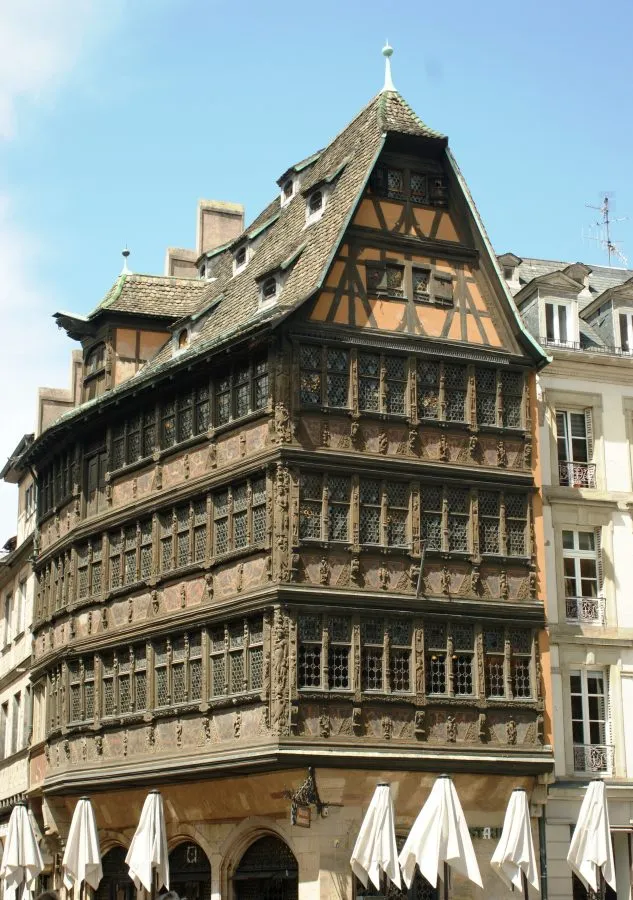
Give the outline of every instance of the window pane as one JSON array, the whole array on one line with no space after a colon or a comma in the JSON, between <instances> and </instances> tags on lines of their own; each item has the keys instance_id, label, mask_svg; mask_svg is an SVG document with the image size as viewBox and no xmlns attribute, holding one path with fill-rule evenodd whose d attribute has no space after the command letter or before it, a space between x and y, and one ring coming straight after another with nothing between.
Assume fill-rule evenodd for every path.
<instances>
[{"instance_id":1,"label":"window pane","mask_svg":"<svg viewBox=\"0 0 633 900\"><path fill-rule=\"evenodd\" d=\"M545 304L546 322L546 335L548 340L553 341L557 338L556 337L554 327L554 306L551 304Z\"/></svg>"},{"instance_id":2,"label":"window pane","mask_svg":"<svg viewBox=\"0 0 633 900\"><path fill-rule=\"evenodd\" d=\"M563 530L562 535L562 543L564 549L574 549L574 531Z\"/></svg>"},{"instance_id":3,"label":"window pane","mask_svg":"<svg viewBox=\"0 0 633 900\"><path fill-rule=\"evenodd\" d=\"M595 536L594 532L586 532L578 532L578 537L579 549L585 551L595 551Z\"/></svg>"}]
</instances>

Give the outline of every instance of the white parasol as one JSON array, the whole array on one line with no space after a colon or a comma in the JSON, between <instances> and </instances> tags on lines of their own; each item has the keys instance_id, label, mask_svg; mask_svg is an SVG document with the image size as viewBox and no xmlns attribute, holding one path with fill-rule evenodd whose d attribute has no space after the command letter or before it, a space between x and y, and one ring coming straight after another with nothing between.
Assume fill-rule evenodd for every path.
<instances>
[{"instance_id":1,"label":"white parasol","mask_svg":"<svg viewBox=\"0 0 633 900\"><path fill-rule=\"evenodd\" d=\"M448 896L448 871L451 867L479 886L483 886L474 850L464 815L454 786L449 776L443 775L437 779L426 802L422 808L399 856L403 877L407 887L411 886L415 873L416 863L425 878L433 887L437 886L438 875L442 866L442 879L444 883L444 897Z\"/></svg>"},{"instance_id":2,"label":"white parasol","mask_svg":"<svg viewBox=\"0 0 633 900\"><path fill-rule=\"evenodd\" d=\"M401 883L395 832L393 800L391 796L390 785L386 783L381 783L377 786L361 825L351 858L351 868L366 888L370 879L377 890L381 890L381 873L384 873L399 890Z\"/></svg>"},{"instance_id":3,"label":"white parasol","mask_svg":"<svg viewBox=\"0 0 633 900\"><path fill-rule=\"evenodd\" d=\"M20 884L24 882L26 891L30 891L34 889L36 879L43 869L43 864L39 848L31 824L25 804L19 803L13 809L9 821L0 871L0 879L4 879L5 897L14 897Z\"/></svg>"},{"instance_id":4,"label":"white parasol","mask_svg":"<svg viewBox=\"0 0 633 900\"><path fill-rule=\"evenodd\" d=\"M62 863L63 877L65 886L70 890L76 882L81 887L84 883L96 890L103 876L99 838L92 804L87 797L81 797L74 810Z\"/></svg>"},{"instance_id":5,"label":"white parasol","mask_svg":"<svg viewBox=\"0 0 633 900\"><path fill-rule=\"evenodd\" d=\"M527 898L527 885L531 884L536 891L540 891L530 820L528 800L525 790L517 788L512 793L506 811L501 837L491 859L491 866L511 891L515 887L523 892L525 898Z\"/></svg>"},{"instance_id":6,"label":"white parasol","mask_svg":"<svg viewBox=\"0 0 633 900\"><path fill-rule=\"evenodd\" d=\"M586 887L598 892L602 878L616 891L616 881L607 802L604 781L596 780L590 783L587 789L572 838L567 860L572 869Z\"/></svg>"},{"instance_id":7,"label":"white parasol","mask_svg":"<svg viewBox=\"0 0 633 900\"><path fill-rule=\"evenodd\" d=\"M161 792L153 791L146 797L141 814L139 824L133 837L125 860L129 868L129 874L137 888L143 887L153 896L156 888L162 885L169 891L169 873L168 852Z\"/></svg>"}]
</instances>

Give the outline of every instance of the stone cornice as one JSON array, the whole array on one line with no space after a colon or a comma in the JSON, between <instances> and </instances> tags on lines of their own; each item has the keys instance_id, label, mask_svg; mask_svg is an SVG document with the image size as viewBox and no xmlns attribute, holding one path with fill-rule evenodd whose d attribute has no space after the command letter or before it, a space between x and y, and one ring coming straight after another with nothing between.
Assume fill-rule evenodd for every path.
<instances>
[{"instance_id":1,"label":"stone cornice","mask_svg":"<svg viewBox=\"0 0 633 900\"><path fill-rule=\"evenodd\" d=\"M173 783L240 774L245 774L317 765L327 767L353 766L357 768L432 771L446 771L471 774L500 773L533 775L553 771L552 750L545 745L540 752L504 749L503 753L468 748L460 751L443 746L431 748L423 744L385 748L363 741L361 746L343 742L326 746L308 741L295 741L254 745L212 753L207 752L188 758L178 755L158 757L153 755L140 763L122 765L119 758L113 764L86 771L75 769L46 777L41 790L46 795L81 793L88 789L92 792L120 787L159 784L167 779Z\"/></svg>"}]
</instances>

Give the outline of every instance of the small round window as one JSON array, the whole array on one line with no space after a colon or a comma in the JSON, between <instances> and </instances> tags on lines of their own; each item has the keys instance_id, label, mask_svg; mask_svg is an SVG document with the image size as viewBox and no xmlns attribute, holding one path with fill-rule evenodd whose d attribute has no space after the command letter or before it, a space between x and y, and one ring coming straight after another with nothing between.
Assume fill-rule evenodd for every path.
<instances>
[{"instance_id":1,"label":"small round window","mask_svg":"<svg viewBox=\"0 0 633 900\"><path fill-rule=\"evenodd\" d=\"M189 342L189 336L187 328L180 331L178 338L178 348L183 349L187 347Z\"/></svg>"}]
</instances>

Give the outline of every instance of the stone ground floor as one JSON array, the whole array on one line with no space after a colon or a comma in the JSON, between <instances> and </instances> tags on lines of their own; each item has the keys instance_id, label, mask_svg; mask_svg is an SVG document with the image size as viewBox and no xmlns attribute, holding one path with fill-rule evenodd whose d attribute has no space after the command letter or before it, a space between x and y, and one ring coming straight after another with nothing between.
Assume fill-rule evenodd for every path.
<instances>
[{"instance_id":1,"label":"stone ground floor","mask_svg":"<svg viewBox=\"0 0 633 900\"><path fill-rule=\"evenodd\" d=\"M170 851L171 887L188 900L351 900L366 893L352 878L349 861L360 824L377 782L388 781L392 786L398 836L404 839L435 781L437 773L318 766L313 774L324 815L315 805L304 808L307 769L295 769L150 786L162 790ZM497 774L454 774L454 782L470 828L484 883L484 891L456 876L451 886L451 897L478 900L509 900L511 894L488 865L499 836L509 795L515 787L525 787L530 798L535 848L539 858L539 820L546 789L536 775L511 775L500 762ZM124 859L149 787L111 788L102 783L90 792L99 826L105 873L96 900L135 900ZM32 804L49 848L50 870L46 886L57 887L62 882L58 868L77 795L46 794L32 797ZM435 900L436 892L419 877L408 897L412 900ZM299 800L293 825L291 821L292 796Z\"/></svg>"},{"instance_id":2,"label":"stone ground floor","mask_svg":"<svg viewBox=\"0 0 633 900\"><path fill-rule=\"evenodd\" d=\"M572 876L566 858L572 833L577 821L587 782L566 782L558 781L549 787L546 809L546 840L548 900L582 900L587 894ZM607 791L617 884L617 893L608 890L606 900L633 900L633 782L608 783Z\"/></svg>"}]
</instances>

